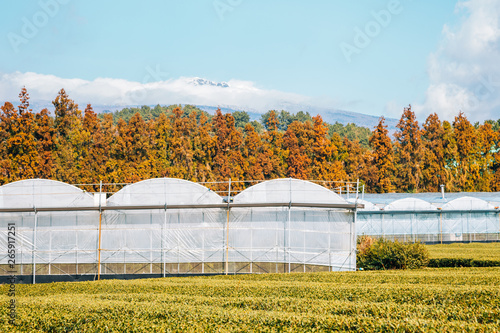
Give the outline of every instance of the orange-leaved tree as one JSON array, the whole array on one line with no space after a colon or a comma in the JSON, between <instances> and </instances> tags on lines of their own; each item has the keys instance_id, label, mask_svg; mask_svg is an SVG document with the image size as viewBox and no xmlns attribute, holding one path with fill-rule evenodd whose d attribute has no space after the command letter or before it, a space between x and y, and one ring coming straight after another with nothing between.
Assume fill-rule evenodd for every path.
<instances>
[{"instance_id":1,"label":"orange-leaved tree","mask_svg":"<svg viewBox=\"0 0 500 333\"><path fill-rule=\"evenodd\" d=\"M458 164L457 171L457 185L461 191L474 191L481 178L480 168L478 161L480 153L477 144L477 135L476 130L466 117L463 112L460 112L453 122L454 132L453 132L456 143L457 151L457 160Z\"/></svg>"},{"instance_id":2,"label":"orange-leaved tree","mask_svg":"<svg viewBox=\"0 0 500 333\"><path fill-rule=\"evenodd\" d=\"M423 149L422 158L422 190L429 192L438 192L440 189L440 185L445 185L447 189L451 188L453 179L451 170L447 167L448 163L446 149L447 143L445 140L445 130L441 121L436 113L429 115L423 125L422 136Z\"/></svg>"},{"instance_id":3,"label":"orange-leaved tree","mask_svg":"<svg viewBox=\"0 0 500 333\"><path fill-rule=\"evenodd\" d=\"M369 141L371 147L373 151L373 158L372 163L376 170L376 182L374 191L380 193L388 193L394 191L394 154L391 140L388 134L387 125L385 125L385 118L381 117L378 124L373 131Z\"/></svg>"},{"instance_id":4,"label":"orange-leaved tree","mask_svg":"<svg viewBox=\"0 0 500 333\"><path fill-rule=\"evenodd\" d=\"M422 175L421 160L422 162L422 151L421 130L416 119L415 113L411 110L411 106L405 107L399 122L396 126L398 130L394 133L395 141L394 147L395 149L396 175L396 186L400 191L409 192L418 192L420 187L420 183Z\"/></svg>"},{"instance_id":5,"label":"orange-leaved tree","mask_svg":"<svg viewBox=\"0 0 500 333\"><path fill-rule=\"evenodd\" d=\"M217 108L215 115L212 120L212 127L215 134L215 153L213 167L214 174L217 181L224 182L230 179L235 181L244 180L245 161L241 153L241 146L243 143L242 133L236 129L234 117L230 113L226 114L222 114L221 110ZM242 189L244 185L243 183L237 183L232 187L236 190ZM220 185L218 190L223 190L225 185Z\"/></svg>"},{"instance_id":6,"label":"orange-leaved tree","mask_svg":"<svg viewBox=\"0 0 500 333\"><path fill-rule=\"evenodd\" d=\"M279 130L279 121L276 112L273 110L269 112L269 116L266 123L266 130L262 137L262 148L264 155L262 165L265 179L285 178L287 168L286 161L286 151L283 146L283 134Z\"/></svg>"},{"instance_id":7,"label":"orange-leaved tree","mask_svg":"<svg viewBox=\"0 0 500 333\"><path fill-rule=\"evenodd\" d=\"M312 164L311 177L317 180L338 181L345 180L347 176L343 167L342 161L340 159L339 148L341 148L342 142L338 134L334 133L329 141L327 136L328 130L319 114L318 116L312 118L313 122L312 141Z\"/></svg>"},{"instance_id":8,"label":"orange-leaved tree","mask_svg":"<svg viewBox=\"0 0 500 333\"><path fill-rule=\"evenodd\" d=\"M305 122L293 121L288 127L283 137L283 146L286 150L286 156L287 168L286 175L289 177L301 179L310 179L312 170L311 165L312 161L309 154L312 154L312 149L313 137L312 132L313 130L309 121Z\"/></svg>"}]
</instances>

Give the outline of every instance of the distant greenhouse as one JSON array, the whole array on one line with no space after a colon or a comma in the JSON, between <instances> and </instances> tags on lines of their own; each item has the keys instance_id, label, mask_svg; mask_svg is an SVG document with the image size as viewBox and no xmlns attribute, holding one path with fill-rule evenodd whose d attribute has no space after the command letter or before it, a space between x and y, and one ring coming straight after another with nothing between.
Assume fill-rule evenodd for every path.
<instances>
[{"instance_id":1,"label":"distant greenhouse","mask_svg":"<svg viewBox=\"0 0 500 333\"><path fill-rule=\"evenodd\" d=\"M490 241L500 241L500 193L448 193L444 195L436 193L424 193L420 194L368 194L359 202L364 204L365 208L357 211L357 235L367 235L401 240L420 241L431 243L455 242Z\"/></svg>"}]
</instances>

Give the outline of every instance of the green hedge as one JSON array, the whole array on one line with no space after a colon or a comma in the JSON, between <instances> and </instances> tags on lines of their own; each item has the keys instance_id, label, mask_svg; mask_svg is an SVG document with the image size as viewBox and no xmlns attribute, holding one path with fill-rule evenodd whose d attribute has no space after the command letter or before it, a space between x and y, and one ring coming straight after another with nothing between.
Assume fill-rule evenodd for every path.
<instances>
[{"instance_id":1,"label":"green hedge","mask_svg":"<svg viewBox=\"0 0 500 333\"><path fill-rule=\"evenodd\" d=\"M463 258L440 258L438 259L430 259L429 262L428 267L442 268L449 267L500 267L500 261L494 260L479 260Z\"/></svg>"},{"instance_id":2,"label":"green hedge","mask_svg":"<svg viewBox=\"0 0 500 333\"><path fill-rule=\"evenodd\" d=\"M422 243L406 243L388 240L383 238L375 239L367 236L363 236L358 239L357 250L357 266L362 269L371 270L400 269L413 269L426 267L429 261L429 256L428 251Z\"/></svg>"}]
</instances>

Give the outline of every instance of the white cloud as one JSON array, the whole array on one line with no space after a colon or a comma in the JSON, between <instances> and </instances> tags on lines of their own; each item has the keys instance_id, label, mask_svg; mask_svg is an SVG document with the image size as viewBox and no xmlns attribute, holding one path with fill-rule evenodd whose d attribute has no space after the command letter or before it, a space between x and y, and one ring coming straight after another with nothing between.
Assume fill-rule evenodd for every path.
<instances>
[{"instance_id":1,"label":"white cloud","mask_svg":"<svg viewBox=\"0 0 500 333\"><path fill-rule=\"evenodd\" d=\"M500 118L500 69L498 65L500 57L500 0L470 0L459 2L456 7L456 13L461 16L459 24L455 27L444 26L443 31L443 38L439 47L436 52L430 55L428 65L430 84L426 92L426 102L422 105L415 105L414 109L422 117L434 112L438 113L441 118L451 120L461 111L465 112L471 121L480 121L491 118L496 119Z\"/></svg>"},{"instance_id":2,"label":"white cloud","mask_svg":"<svg viewBox=\"0 0 500 333\"><path fill-rule=\"evenodd\" d=\"M271 109L280 109L290 105L306 105L311 104L313 100L306 96L274 90L267 90L256 87L253 82L236 80L230 80L225 85L197 78L181 78L162 81L141 83L119 79L100 78L90 81L79 79L66 79L54 76L29 72L25 73L15 72L16 73L0 74L0 101L16 102L21 88L25 85L32 100L35 101L39 100L50 101L54 99L61 88L65 89L71 99L75 100L82 107L88 103L96 105L120 105L183 104L191 104L233 107L237 107L258 112L266 112Z\"/></svg>"}]
</instances>

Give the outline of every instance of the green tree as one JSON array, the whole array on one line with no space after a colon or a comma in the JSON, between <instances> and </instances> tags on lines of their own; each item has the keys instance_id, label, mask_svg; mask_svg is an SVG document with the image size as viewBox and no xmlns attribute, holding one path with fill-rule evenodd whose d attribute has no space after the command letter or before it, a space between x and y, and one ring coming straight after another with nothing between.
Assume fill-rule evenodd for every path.
<instances>
[{"instance_id":1,"label":"green tree","mask_svg":"<svg viewBox=\"0 0 500 333\"><path fill-rule=\"evenodd\" d=\"M241 111L234 111L232 114L232 115L235 120L235 127L244 129L247 123L249 123L250 119L250 117L247 112Z\"/></svg>"}]
</instances>

